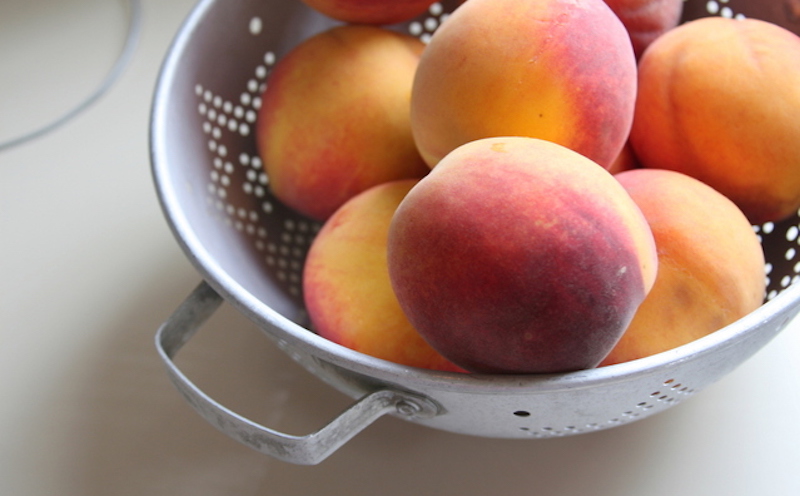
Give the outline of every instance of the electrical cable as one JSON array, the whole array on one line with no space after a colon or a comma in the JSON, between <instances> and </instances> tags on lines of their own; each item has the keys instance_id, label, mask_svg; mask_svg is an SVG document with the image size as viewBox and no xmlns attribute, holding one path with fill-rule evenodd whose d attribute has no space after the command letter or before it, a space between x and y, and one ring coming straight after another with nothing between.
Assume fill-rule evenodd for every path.
<instances>
[{"instance_id":1,"label":"electrical cable","mask_svg":"<svg viewBox=\"0 0 800 496\"><path fill-rule=\"evenodd\" d=\"M88 108L110 89L124 71L135 51L141 31L142 17L140 0L128 0L129 8L129 20L125 43L115 63L102 81L98 87L76 106L59 117L43 126L12 139L0 142L0 152L25 143L50 132L61 126Z\"/></svg>"}]
</instances>

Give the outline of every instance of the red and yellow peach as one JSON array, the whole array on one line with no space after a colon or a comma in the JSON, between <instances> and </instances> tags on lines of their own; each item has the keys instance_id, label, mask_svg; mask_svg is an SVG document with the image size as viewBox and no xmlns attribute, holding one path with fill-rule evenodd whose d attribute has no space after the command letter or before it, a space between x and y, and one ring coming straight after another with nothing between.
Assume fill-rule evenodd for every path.
<instances>
[{"instance_id":1,"label":"red and yellow peach","mask_svg":"<svg viewBox=\"0 0 800 496\"><path fill-rule=\"evenodd\" d=\"M414 82L411 106L411 119L414 138L425 161L431 167L458 146L477 139L500 136L523 136L548 140L570 148L607 168L618 155L627 140L631 125L636 94L636 62L629 36L621 21L602 0L469 0L454 11L435 33L421 58Z\"/></svg>"},{"instance_id":2,"label":"red and yellow peach","mask_svg":"<svg viewBox=\"0 0 800 496\"><path fill-rule=\"evenodd\" d=\"M620 173L616 177L642 211L654 235L659 259L659 267L654 286L639 308L623 337L601 364L606 365L637 359L672 349L700 338L729 324L758 308L764 301L765 292L764 255L757 236L745 216L730 200L704 183L678 172L654 169L640 169Z\"/></svg>"},{"instance_id":3,"label":"red and yellow peach","mask_svg":"<svg viewBox=\"0 0 800 496\"><path fill-rule=\"evenodd\" d=\"M800 90L800 37L774 24L754 19L735 19L708 17L680 25L658 38L643 55L639 68L639 90L630 142L642 166L677 171L699 179L733 200L753 224L782 220L800 209Z\"/></svg>"},{"instance_id":4,"label":"red and yellow peach","mask_svg":"<svg viewBox=\"0 0 800 496\"><path fill-rule=\"evenodd\" d=\"M349 198L375 185L389 181L421 177L429 170L417 152L411 132L409 103L413 78L424 44L416 38L373 26L343 25L320 33L299 44L276 64L264 93L257 124L257 143L273 194L285 204L314 219L325 220Z\"/></svg>"},{"instance_id":5,"label":"red and yellow peach","mask_svg":"<svg viewBox=\"0 0 800 496\"><path fill-rule=\"evenodd\" d=\"M365 354L404 365L437 370L462 371L431 348L409 322L401 309L393 292L389 278L386 253L388 232L391 219L398 205L410 189L416 184L416 180L401 180L386 183L373 187L349 200L328 219L313 242L304 267L303 284L306 307L315 330L322 336L332 341Z\"/></svg>"},{"instance_id":6,"label":"red and yellow peach","mask_svg":"<svg viewBox=\"0 0 800 496\"><path fill-rule=\"evenodd\" d=\"M409 20L422 14L433 4L435 0L301 0L306 4L321 13L338 20L349 23L384 25L397 23Z\"/></svg>"},{"instance_id":7,"label":"red and yellow peach","mask_svg":"<svg viewBox=\"0 0 800 496\"><path fill-rule=\"evenodd\" d=\"M618 182L601 166L559 144L531 138L510 137L475 140L452 151L406 195L395 214L389 231L388 264L391 282L400 305L412 324L432 346L452 362L474 373L542 373L572 371L596 366L614 346L655 281L657 257L652 234L640 210Z\"/></svg>"}]
</instances>

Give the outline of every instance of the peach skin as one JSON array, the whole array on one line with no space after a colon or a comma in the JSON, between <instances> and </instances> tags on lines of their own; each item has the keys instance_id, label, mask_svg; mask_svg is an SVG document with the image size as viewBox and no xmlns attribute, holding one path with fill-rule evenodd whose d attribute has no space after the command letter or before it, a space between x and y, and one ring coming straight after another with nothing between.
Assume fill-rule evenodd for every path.
<instances>
[{"instance_id":1,"label":"peach skin","mask_svg":"<svg viewBox=\"0 0 800 496\"><path fill-rule=\"evenodd\" d=\"M636 96L636 62L629 36L621 21L602 0L469 0L455 10L434 34L421 58L414 81L411 105L411 120L414 139L426 163L432 167L453 149L472 140L500 136L522 136L548 140L569 148L608 168L628 139Z\"/></svg>"},{"instance_id":2,"label":"peach skin","mask_svg":"<svg viewBox=\"0 0 800 496\"><path fill-rule=\"evenodd\" d=\"M648 49L640 61L639 90L630 142L642 166L681 172L701 180L734 201L753 224L782 220L800 209L800 85L800 37L779 26L761 20L708 17L680 25L658 38Z\"/></svg>"},{"instance_id":3,"label":"peach skin","mask_svg":"<svg viewBox=\"0 0 800 496\"><path fill-rule=\"evenodd\" d=\"M679 25L683 11L683 0L604 0L618 16L628 31L634 48L635 56L639 59L647 47L657 38L671 29Z\"/></svg>"},{"instance_id":4,"label":"peach skin","mask_svg":"<svg viewBox=\"0 0 800 496\"><path fill-rule=\"evenodd\" d=\"M641 169L620 173L616 177L643 212L654 235L659 257L659 268L654 286L637 311L629 327L619 342L601 364L606 365L628 361L666 351L698 339L731 323L758 308L763 302L765 294L764 254L754 230L742 212L727 198L702 182L678 172L654 169Z\"/></svg>"},{"instance_id":5,"label":"peach skin","mask_svg":"<svg viewBox=\"0 0 800 496\"><path fill-rule=\"evenodd\" d=\"M276 64L268 80L257 122L256 140L272 192L285 204L314 219L325 220L350 197L382 182L421 177L429 170L417 151L411 132L409 102L413 77L424 45L418 39L373 26L343 25L313 36L294 48Z\"/></svg>"},{"instance_id":6,"label":"peach skin","mask_svg":"<svg viewBox=\"0 0 800 496\"><path fill-rule=\"evenodd\" d=\"M306 4L318 11L332 18L349 23L385 25L407 21L422 14L433 4L435 0L301 0Z\"/></svg>"},{"instance_id":7,"label":"peach skin","mask_svg":"<svg viewBox=\"0 0 800 496\"><path fill-rule=\"evenodd\" d=\"M464 372L430 347L411 325L399 306L390 284L386 255L387 238L390 221L399 203L416 181L412 180L400 180L375 186L349 200L325 223L313 242L304 267L303 284L307 310L315 329L320 335L337 343L368 355L405 365L429 369Z\"/></svg>"},{"instance_id":8,"label":"peach skin","mask_svg":"<svg viewBox=\"0 0 800 496\"><path fill-rule=\"evenodd\" d=\"M394 215L389 231L388 263L391 282L399 303L412 324L432 346L452 362L474 373L555 373L595 367L615 345L655 280L657 257L652 235L642 213L620 184L604 168L568 148L543 140L519 137L499 137L472 141L451 152L407 194Z\"/></svg>"}]
</instances>

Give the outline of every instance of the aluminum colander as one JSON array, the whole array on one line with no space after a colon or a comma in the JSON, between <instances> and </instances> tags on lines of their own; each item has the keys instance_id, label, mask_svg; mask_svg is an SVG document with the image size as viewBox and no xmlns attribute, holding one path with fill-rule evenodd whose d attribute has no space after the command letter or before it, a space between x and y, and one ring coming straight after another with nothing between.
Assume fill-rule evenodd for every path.
<instances>
[{"instance_id":1,"label":"aluminum colander","mask_svg":"<svg viewBox=\"0 0 800 496\"><path fill-rule=\"evenodd\" d=\"M263 453L297 464L317 464L380 416L389 414L433 428L468 435L502 438L537 438L572 435L620 426L661 412L698 393L749 358L781 331L800 310L800 284L794 284L800 270L800 219L797 215L781 223L753 226L763 241L767 262L768 294L764 304L746 317L702 339L660 354L622 364L570 373L549 375L479 375L435 372L398 365L347 349L312 333L303 307L301 277L305 255L320 223L302 217L273 198L255 146L254 128L261 95L275 63L298 42L336 23L294 0L204 0L198 3L181 27L166 56L155 91L151 124L152 171L161 207L177 241L204 279L158 330L155 343L172 382L199 414L227 435ZM175 365L173 357L224 301L240 311L291 357L322 380L355 399L351 406L321 429L305 436L287 435L244 418L203 393ZM684 19L713 15L759 17L792 28L782 9L771 10L769 2L687 0ZM459 2L433 3L428 13L410 22L389 27L427 40Z\"/></svg>"}]
</instances>

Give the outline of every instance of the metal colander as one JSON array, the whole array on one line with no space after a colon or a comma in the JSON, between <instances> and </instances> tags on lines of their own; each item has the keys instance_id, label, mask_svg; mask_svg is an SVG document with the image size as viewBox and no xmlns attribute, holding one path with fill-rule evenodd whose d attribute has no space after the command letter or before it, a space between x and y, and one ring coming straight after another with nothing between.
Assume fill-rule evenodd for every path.
<instances>
[{"instance_id":1,"label":"metal colander","mask_svg":"<svg viewBox=\"0 0 800 496\"><path fill-rule=\"evenodd\" d=\"M302 302L301 277L305 255L320 225L282 205L272 195L255 146L254 129L261 96L275 62L302 39L337 24L294 0L203 0L195 7L179 31L163 64L153 103L151 129L152 170L161 206L178 242L204 280L158 331L155 342L172 381L192 406L212 424L231 437L259 451L293 463L316 464L381 415L390 414L444 431L499 438L536 438L571 435L615 427L661 412L704 389L750 357L782 330L800 310L800 284L794 284L800 270L800 218L795 216L781 223L753 226L763 241L767 262L768 294L764 305L749 315L709 336L667 352L618 365L564 374L516 376L445 373L411 368L361 354L333 343L311 332ZM224 300L243 313L295 360L327 383L356 399L351 407L318 431L305 436L290 436L257 424L224 407L198 389L174 364L173 357ZM771 9L769 2L687 0L684 19L711 15L760 17L792 29L793 21L782 8ZM434 3L427 14L407 23L389 27L427 39L460 1Z\"/></svg>"}]
</instances>

